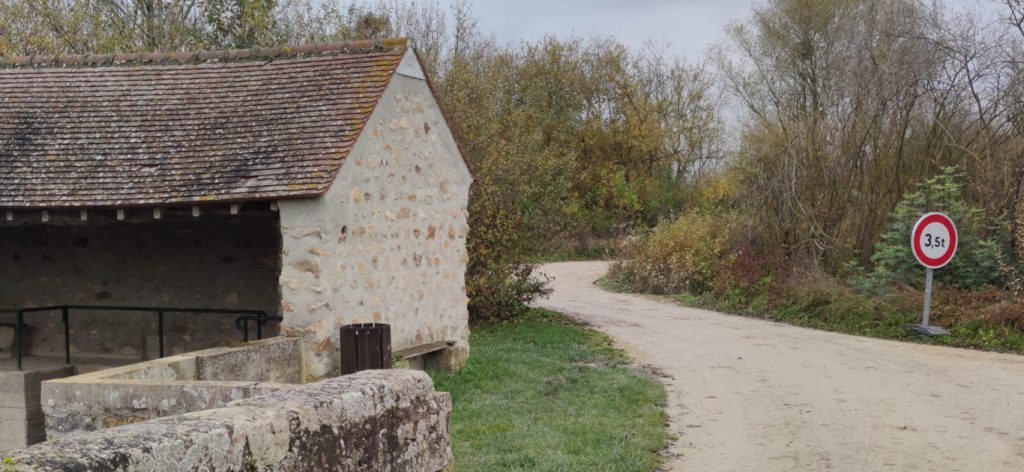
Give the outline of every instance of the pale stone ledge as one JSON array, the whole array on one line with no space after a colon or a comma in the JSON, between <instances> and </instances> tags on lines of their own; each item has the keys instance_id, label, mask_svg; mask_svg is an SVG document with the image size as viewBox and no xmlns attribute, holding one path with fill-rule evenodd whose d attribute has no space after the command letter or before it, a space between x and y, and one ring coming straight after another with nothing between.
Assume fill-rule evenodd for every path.
<instances>
[{"instance_id":1,"label":"pale stone ledge","mask_svg":"<svg viewBox=\"0 0 1024 472\"><path fill-rule=\"evenodd\" d=\"M69 435L137 422L158 417L175 415L225 406L232 401L296 387L302 380L302 349L298 338L277 337L251 342L235 347L221 347L44 382L41 391L41 405L45 418L46 438L58 439Z\"/></svg>"}]
</instances>

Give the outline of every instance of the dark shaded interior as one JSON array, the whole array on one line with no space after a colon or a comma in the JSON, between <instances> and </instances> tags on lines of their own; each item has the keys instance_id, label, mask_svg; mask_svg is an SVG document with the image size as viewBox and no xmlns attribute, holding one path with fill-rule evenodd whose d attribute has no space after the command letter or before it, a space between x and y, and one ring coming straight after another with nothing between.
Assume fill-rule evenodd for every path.
<instances>
[{"instance_id":1,"label":"dark shaded interior","mask_svg":"<svg viewBox=\"0 0 1024 472\"><path fill-rule=\"evenodd\" d=\"M18 212L14 221L0 225L0 308L19 308L69 304L83 305L144 306L261 310L274 315L279 313L280 297L281 234L278 214L268 209L245 211L233 216L227 211L206 211L199 217L192 216L190 209L164 210L161 219L154 219L151 210L128 210L129 217L119 221L114 210L88 213L88 221L81 222L79 212L48 213L48 223L41 223L41 212ZM71 313L70 334L72 356L150 358L157 356L157 314L148 312L79 311ZM166 355L240 342L243 334L235 327L235 315L166 313L164 318ZM28 314L25 321L31 328L31 355L63 356L63 328L60 312ZM277 334L276 322L267 326L264 337ZM15 315L0 315L4 324L13 324Z\"/></svg>"}]
</instances>

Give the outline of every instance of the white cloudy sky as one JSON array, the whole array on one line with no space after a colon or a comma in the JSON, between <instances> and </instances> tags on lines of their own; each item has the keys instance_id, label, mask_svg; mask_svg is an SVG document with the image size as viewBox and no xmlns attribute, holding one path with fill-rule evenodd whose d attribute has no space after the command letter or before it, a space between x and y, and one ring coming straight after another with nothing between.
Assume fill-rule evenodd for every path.
<instances>
[{"instance_id":1,"label":"white cloudy sky","mask_svg":"<svg viewBox=\"0 0 1024 472\"><path fill-rule=\"evenodd\" d=\"M671 51L682 58L697 59L709 44L722 38L724 28L729 21L747 16L755 0L519 0L515 1L477 0L473 3L474 11L480 20L479 25L483 33L493 32L500 41L533 40L553 32L561 36L573 34L586 38L598 35L612 35L628 45L638 47L648 40L671 43Z\"/></svg>"},{"instance_id":2,"label":"white cloudy sky","mask_svg":"<svg viewBox=\"0 0 1024 472\"><path fill-rule=\"evenodd\" d=\"M762 0L473 0L473 11L479 19L479 28L486 34L493 33L501 41L535 40L551 33L561 36L572 34L586 38L598 35L613 35L629 46L640 47L648 40L671 43L670 51L681 58L698 61L708 46L723 39L723 29L730 21L748 16L753 5ZM998 7L999 0L945 0L953 9L968 6L988 8ZM918 0L931 5L933 0ZM440 0L444 5L452 0Z\"/></svg>"}]
</instances>

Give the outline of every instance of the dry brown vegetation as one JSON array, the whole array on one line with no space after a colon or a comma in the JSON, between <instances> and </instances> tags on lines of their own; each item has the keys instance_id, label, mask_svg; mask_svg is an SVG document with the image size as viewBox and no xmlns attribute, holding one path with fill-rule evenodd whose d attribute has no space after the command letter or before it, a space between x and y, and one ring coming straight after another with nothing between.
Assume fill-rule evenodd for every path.
<instances>
[{"instance_id":1,"label":"dry brown vegetation","mask_svg":"<svg viewBox=\"0 0 1024 472\"><path fill-rule=\"evenodd\" d=\"M975 14L936 9L910 0L868 0L852 2L824 2L809 0L777 0L756 9L752 18L729 29L732 55L723 55L720 62L731 92L746 108L734 170L740 175L735 197L758 220L762 238L783 250L787 259L808 257L833 274L842 263L854 259L867 266L896 204L916 183L940 173L942 167L952 166L965 173L962 191L967 202L984 210L989 217L1006 217L1012 233L1018 231L1024 162L1021 136L1024 75L1020 62L1024 37L1019 28L1024 7L1016 1L1008 2L999 21Z\"/></svg>"},{"instance_id":2,"label":"dry brown vegetation","mask_svg":"<svg viewBox=\"0 0 1024 472\"><path fill-rule=\"evenodd\" d=\"M733 152L720 172L705 178L690 205L698 209L641 234L621 255L627 261L615 268L611 280L621 287L659 293L679 293L690 302L822 328L890 337L904 337L901 325L919 318L923 272L909 253L908 234L917 216L928 211L945 211L956 219L962 240L955 262L938 272L939 285L934 320L955 330L949 343L998 349L1022 350L1024 239L1022 196L1024 177L1024 62L1024 3L1016 0L971 3L964 11L912 0L861 0L857 1L771 0L757 6L746 20L732 24L714 62L730 97L742 106Z\"/></svg>"}]
</instances>

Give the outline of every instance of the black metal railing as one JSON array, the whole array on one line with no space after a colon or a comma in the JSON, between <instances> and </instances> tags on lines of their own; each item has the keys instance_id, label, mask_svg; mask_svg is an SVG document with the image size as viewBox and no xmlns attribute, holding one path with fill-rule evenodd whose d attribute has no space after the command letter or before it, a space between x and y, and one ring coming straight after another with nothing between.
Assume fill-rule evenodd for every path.
<instances>
[{"instance_id":1,"label":"black metal railing","mask_svg":"<svg viewBox=\"0 0 1024 472\"><path fill-rule=\"evenodd\" d=\"M56 305L43 307L5 309L0 307L0 314L12 314L16 315L15 328L15 353L18 370L22 370L22 363L24 347L23 343L24 319L26 314L52 312L61 311L64 333L64 341L65 363L71 365L70 338L70 327L69 323L70 315L76 312L95 311L151 312L156 314L158 330L158 353L161 358L165 356L164 339L164 318L167 313L191 314L239 315L235 321L236 327L244 332L242 336L243 341L249 341L249 321L255 322L257 339L263 339L263 326L269 321L282 321L284 317L277 315L271 315L259 310L219 309L168 307L110 306L90 305Z\"/></svg>"}]
</instances>

